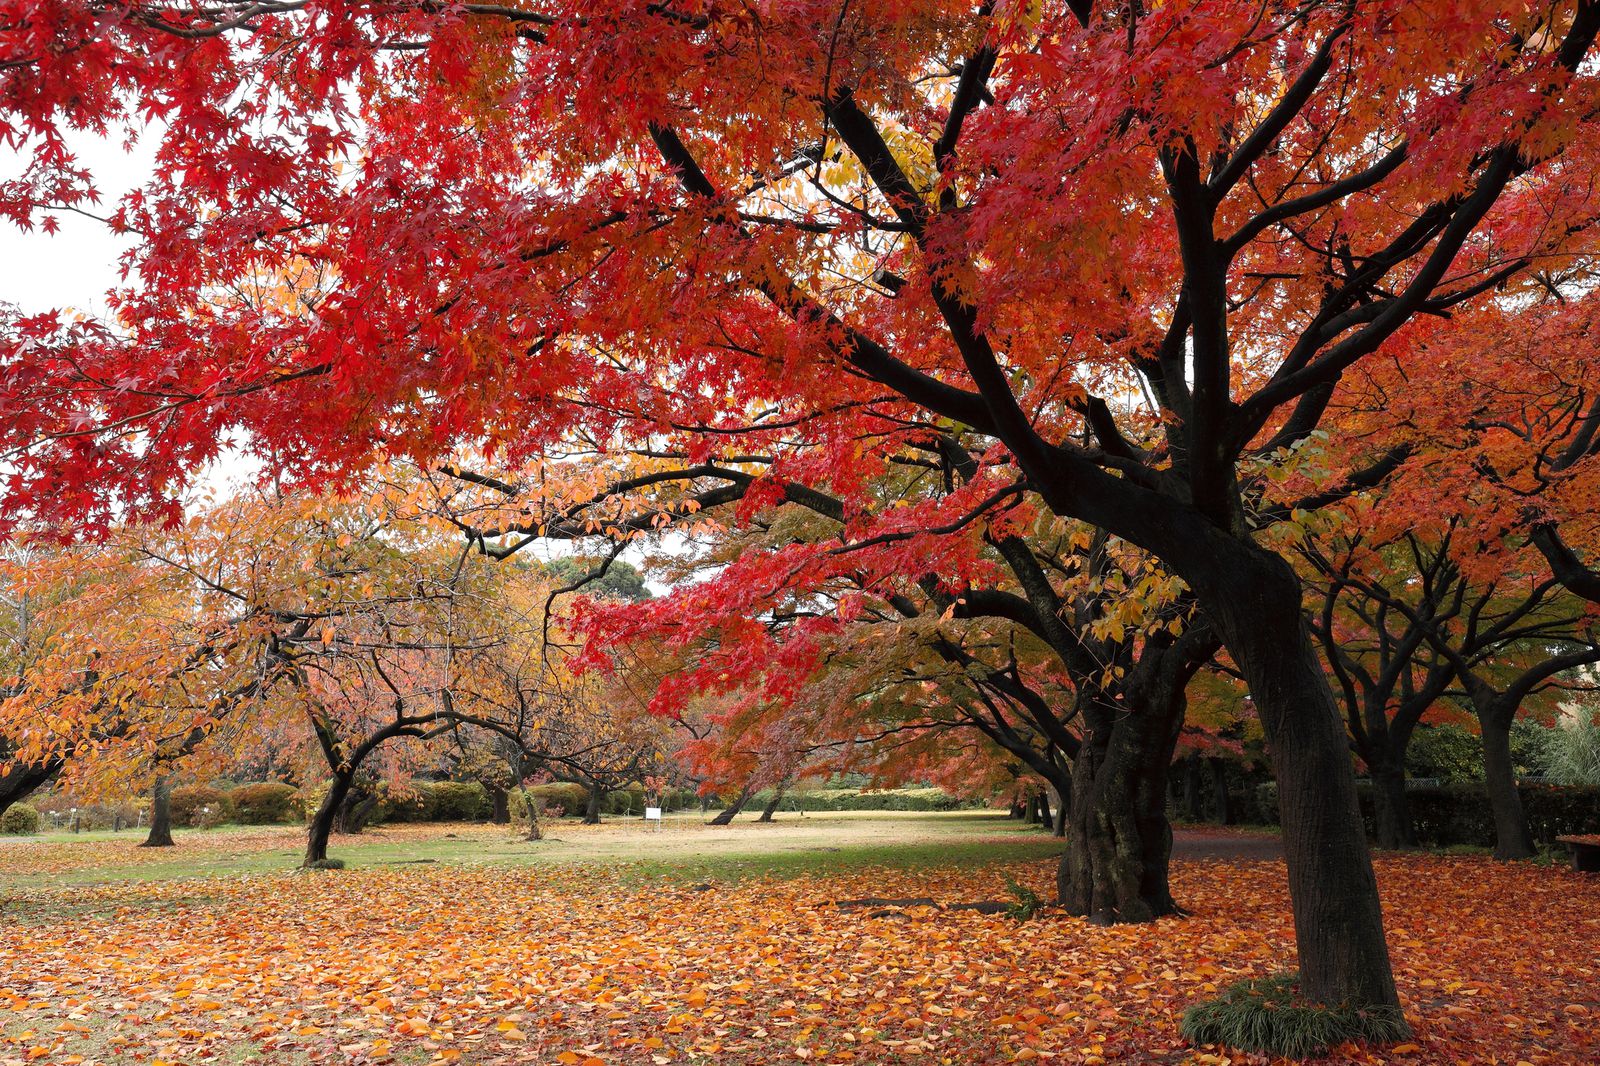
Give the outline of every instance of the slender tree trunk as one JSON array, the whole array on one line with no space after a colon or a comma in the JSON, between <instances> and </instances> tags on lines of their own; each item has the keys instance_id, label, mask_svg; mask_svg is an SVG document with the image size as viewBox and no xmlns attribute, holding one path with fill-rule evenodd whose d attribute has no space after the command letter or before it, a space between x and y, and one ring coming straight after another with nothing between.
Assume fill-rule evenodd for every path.
<instances>
[{"instance_id":1,"label":"slender tree trunk","mask_svg":"<svg viewBox=\"0 0 1600 1066\"><path fill-rule=\"evenodd\" d=\"M172 785L170 777L164 773L155 777L151 799L151 821L148 835L140 847L171 847L175 844L172 833L170 802Z\"/></svg>"},{"instance_id":2,"label":"slender tree trunk","mask_svg":"<svg viewBox=\"0 0 1600 1066\"><path fill-rule=\"evenodd\" d=\"M748 802L754 791L752 783L746 783L733 801L713 818L710 824L714 826L728 826Z\"/></svg>"},{"instance_id":3,"label":"slender tree trunk","mask_svg":"<svg viewBox=\"0 0 1600 1066\"><path fill-rule=\"evenodd\" d=\"M1510 744L1510 726L1515 714L1494 706L1479 714L1485 769L1484 787L1494 820L1496 834L1494 856L1498 860L1528 859L1537 854L1517 785Z\"/></svg>"},{"instance_id":4,"label":"slender tree trunk","mask_svg":"<svg viewBox=\"0 0 1600 1066\"><path fill-rule=\"evenodd\" d=\"M1064 792L1057 788L1054 796L1055 804L1053 821L1051 827L1053 837L1064 838L1066 834L1068 813L1068 800L1069 792Z\"/></svg>"},{"instance_id":5,"label":"slender tree trunk","mask_svg":"<svg viewBox=\"0 0 1600 1066\"><path fill-rule=\"evenodd\" d=\"M329 839L353 782L353 776L336 774L325 797L308 826L307 845L302 867L327 860Z\"/></svg>"},{"instance_id":6,"label":"slender tree trunk","mask_svg":"<svg viewBox=\"0 0 1600 1066\"><path fill-rule=\"evenodd\" d=\"M1196 753L1192 753L1184 758L1183 787L1183 812L1184 820L1193 823L1201 821L1200 784L1200 756Z\"/></svg>"},{"instance_id":7,"label":"slender tree trunk","mask_svg":"<svg viewBox=\"0 0 1600 1066\"><path fill-rule=\"evenodd\" d=\"M530 842L542 840L543 836L540 818L542 801L529 790L523 787L520 793L529 824L525 839Z\"/></svg>"},{"instance_id":8,"label":"slender tree trunk","mask_svg":"<svg viewBox=\"0 0 1600 1066\"><path fill-rule=\"evenodd\" d=\"M1210 770L1213 795L1213 816L1216 823L1222 825L1231 825L1234 821L1227 784L1227 763L1225 759L1213 756L1208 758L1207 762Z\"/></svg>"},{"instance_id":9,"label":"slender tree trunk","mask_svg":"<svg viewBox=\"0 0 1600 1066\"><path fill-rule=\"evenodd\" d=\"M1415 846L1415 836L1406 793L1404 767L1390 762L1377 762L1369 767L1372 781L1377 844L1382 849L1407 849Z\"/></svg>"},{"instance_id":10,"label":"slender tree trunk","mask_svg":"<svg viewBox=\"0 0 1600 1066\"><path fill-rule=\"evenodd\" d=\"M758 819L759 822L772 822L773 818L785 795L788 783L786 778L776 786L772 797L766 805Z\"/></svg>"},{"instance_id":11,"label":"slender tree trunk","mask_svg":"<svg viewBox=\"0 0 1600 1066\"><path fill-rule=\"evenodd\" d=\"M1373 866L1357 801L1347 730L1304 622L1300 582L1284 559L1249 545L1245 557L1229 559L1208 576L1212 587L1197 589L1210 619L1219 627L1231 656L1243 672L1264 728L1277 779L1285 857L1296 928L1301 990L1312 1003L1398 1006Z\"/></svg>"},{"instance_id":12,"label":"slender tree trunk","mask_svg":"<svg viewBox=\"0 0 1600 1066\"><path fill-rule=\"evenodd\" d=\"M600 785L591 785L589 792L582 824L591 825L600 824L601 820L600 812L605 793Z\"/></svg>"}]
</instances>

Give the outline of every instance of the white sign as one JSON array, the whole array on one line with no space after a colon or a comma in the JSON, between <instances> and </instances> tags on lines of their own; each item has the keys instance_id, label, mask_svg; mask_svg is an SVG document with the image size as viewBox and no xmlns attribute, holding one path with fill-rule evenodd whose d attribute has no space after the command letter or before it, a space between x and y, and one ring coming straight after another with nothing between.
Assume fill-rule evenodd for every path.
<instances>
[{"instance_id":1,"label":"white sign","mask_svg":"<svg viewBox=\"0 0 1600 1066\"><path fill-rule=\"evenodd\" d=\"M645 820L654 820L658 821L662 819L662 809L658 807L646 807L644 813Z\"/></svg>"}]
</instances>

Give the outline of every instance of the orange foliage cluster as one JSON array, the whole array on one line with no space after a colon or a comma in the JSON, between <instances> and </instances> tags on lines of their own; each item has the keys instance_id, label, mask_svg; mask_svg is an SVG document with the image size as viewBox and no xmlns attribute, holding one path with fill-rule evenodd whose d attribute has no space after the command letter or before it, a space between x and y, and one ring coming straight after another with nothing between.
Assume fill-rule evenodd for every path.
<instances>
[{"instance_id":1,"label":"orange foliage cluster","mask_svg":"<svg viewBox=\"0 0 1600 1066\"><path fill-rule=\"evenodd\" d=\"M1181 1045L1176 1020L1183 1007L1241 976L1268 974L1292 962L1292 941L1282 865L1275 862L1180 862L1174 885L1194 916L1105 929L1050 914L1031 923L937 908L839 910L830 901L857 896L927 896L951 902L1002 897L1004 873L1041 887L1048 871L1036 866L914 873L877 870L818 879L697 886L590 868L412 867L52 890L22 903L10 899L0 945L0 1062L195 1062L244 1053L257 1062L669 1063L888 1062L1238 1063L1260 1061ZM1334 1062L1559 1064L1600 1061L1600 971L1592 947L1600 938L1600 879L1565 871L1430 855L1379 860L1402 997L1416 1032L1411 1042L1387 1050L1340 1049Z\"/></svg>"}]
</instances>

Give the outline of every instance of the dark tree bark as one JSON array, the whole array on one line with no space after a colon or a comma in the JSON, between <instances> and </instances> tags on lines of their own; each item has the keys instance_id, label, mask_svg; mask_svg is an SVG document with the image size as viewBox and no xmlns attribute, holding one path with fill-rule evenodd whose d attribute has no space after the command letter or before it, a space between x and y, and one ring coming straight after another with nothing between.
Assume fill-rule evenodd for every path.
<instances>
[{"instance_id":1,"label":"dark tree bark","mask_svg":"<svg viewBox=\"0 0 1600 1066\"><path fill-rule=\"evenodd\" d=\"M1180 911L1168 884L1172 832L1166 813L1168 769L1182 719L1172 706L1132 709L1123 705L1101 704L1085 711L1086 734L1072 772L1073 789L1068 807L1068 847L1058 868L1058 903L1096 924L1148 921Z\"/></svg>"},{"instance_id":2,"label":"dark tree bark","mask_svg":"<svg viewBox=\"0 0 1600 1066\"><path fill-rule=\"evenodd\" d=\"M755 791L753 783L747 782L731 803L716 815L709 824L715 826L726 826L731 824L736 816L740 813Z\"/></svg>"},{"instance_id":3,"label":"dark tree bark","mask_svg":"<svg viewBox=\"0 0 1600 1066\"><path fill-rule=\"evenodd\" d=\"M605 796L605 790L597 784L592 784L589 789L582 825L593 825L601 823L601 806Z\"/></svg>"},{"instance_id":4,"label":"dark tree bark","mask_svg":"<svg viewBox=\"0 0 1600 1066\"><path fill-rule=\"evenodd\" d=\"M353 783L354 773L336 773L323 800L308 826L307 833L307 844L302 866L309 866L327 860L329 840Z\"/></svg>"},{"instance_id":5,"label":"dark tree bark","mask_svg":"<svg viewBox=\"0 0 1600 1066\"><path fill-rule=\"evenodd\" d=\"M788 784L787 778L777 785L771 798L762 811L758 819L759 822L771 823L785 795Z\"/></svg>"},{"instance_id":6,"label":"dark tree bark","mask_svg":"<svg viewBox=\"0 0 1600 1066\"><path fill-rule=\"evenodd\" d=\"M1199 755L1191 752L1183 761L1183 812L1185 821L1198 822L1201 818Z\"/></svg>"},{"instance_id":7,"label":"dark tree bark","mask_svg":"<svg viewBox=\"0 0 1600 1066\"><path fill-rule=\"evenodd\" d=\"M347 796L336 825L336 832L343 834L353 835L362 833L379 807L380 798L376 792L364 789L353 789L351 794Z\"/></svg>"},{"instance_id":8,"label":"dark tree bark","mask_svg":"<svg viewBox=\"0 0 1600 1066\"><path fill-rule=\"evenodd\" d=\"M1207 762L1211 772L1211 782L1213 794L1213 818L1216 823L1222 825L1232 825L1234 820L1227 784L1227 762L1222 757L1208 757Z\"/></svg>"},{"instance_id":9,"label":"dark tree bark","mask_svg":"<svg viewBox=\"0 0 1600 1066\"><path fill-rule=\"evenodd\" d=\"M64 765L64 760L54 759L39 764L7 763L12 749L0 741L0 814L15 803L22 800L55 777Z\"/></svg>"},{"instance_id":10,"label":"dark tree bark","mask_svg":"<svg viewBox=\"0 0 1600 1066\"><path fill-rule=\"evenodd\" d=\"M147 837L140 847L172 847L175 843L172 834L170 803L171 791L171 780L169 775L161 774L156 777L152 788L151 805L151 821Z\"/></svg>"},{"instance_id":11,"label":"dark tree bark","mask_svg":"<svg viewBox=\"0 0 1600 1066\"><path fill-rule=\"evenodd\" d=\"M1495 825L1494 859L1515 860L1533 858L1537 853L1517 785L1510 741L1511 726L1515 716L1515 708L1509 709L1492 700L1479 716L1485 771L1484 787Z\"/></svg>"},{"instance_id":12,"label":"dark tree bark","mask_svg":"<svg viewBox=\"0 0 1600 1066\"><path fill-rule=\"evenodd\" d=\"M486 787L491 799L492 805L491 823L498 825L507 825L511 822L510 810L509 793L507 789L496 784L492 784Z\"/></svg>"},{"instance_id":13,"label":"dark tree bark","mask_svg":"<svg viewBox=\"0 0 1600 1066\"><path fill-rule=\"evenodd\" d=\"M1398 1004L1384 933L1376 879L1357 800L1346 729L1303 617L1301 583L1285 560L1262 549L1243 545L1243 556L1221 570L1217 586L1197 589L1236 664L1241 668L1262 722L1278 783L1280 814L1299 953L1301 989L1311 1002L1392 1005Z\"/></svg>"},{"instance_id":14,"label":"dark tree bark","mask_svg":"<svg viewBox=\"0 0 1600 1066\"><path fill-rule=\"evenodd\" d=\"M1415 848L1415 834L1407 797L1405 769L1386 760L1368 764L1373 788L1374 812L1377 846L1393 850Z\"/></svg>"},{"instance_id":15,"label":"dark tree bark","mask_svg":"<svg viewBox=\"0 0 1600 1066\"><path fill-rule=\"evenodd\" d=\"M1058 902L1070 912L1088 917L1095 924L1145 921L1182 912L1171 892L1169 880L1172 834L1167 809L1170 770L1186 707L1185 690L1194 673L1217 649L1216 637L1200 622L1179 638L1161 635L1148 638L1139 659L1126 674L1120 700L1093 697L1082 704L1085 734L1071 773L1068 845L1057 872Z\"/></svg>"}]
</instances>

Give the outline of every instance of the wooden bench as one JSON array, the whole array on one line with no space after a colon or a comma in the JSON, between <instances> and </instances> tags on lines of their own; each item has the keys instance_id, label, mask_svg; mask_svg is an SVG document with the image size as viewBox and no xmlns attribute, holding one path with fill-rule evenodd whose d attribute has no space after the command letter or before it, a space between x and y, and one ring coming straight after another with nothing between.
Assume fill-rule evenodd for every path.
<instances>
[{"instance_id":1,"label":"wooden bench","mask_svg":"<svg viewBox=\"0 0 1600 1066\"><path fill-rule=\"evenodd\" d=\"M1556 841L1568 845L1571 850L1574 870L1585 872L1600 872L1600 833L1589 835L1579 835L1557 836Z\"/></svg>"}]
</instances>

